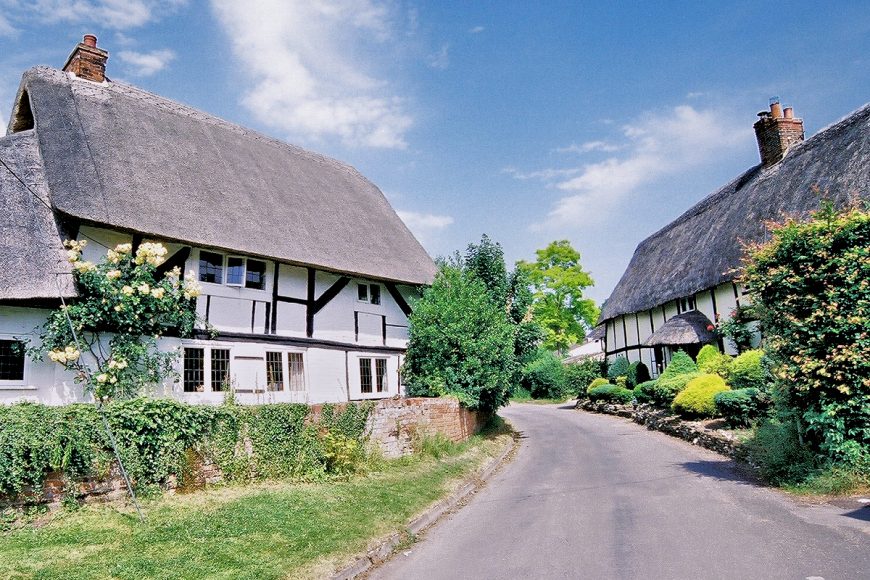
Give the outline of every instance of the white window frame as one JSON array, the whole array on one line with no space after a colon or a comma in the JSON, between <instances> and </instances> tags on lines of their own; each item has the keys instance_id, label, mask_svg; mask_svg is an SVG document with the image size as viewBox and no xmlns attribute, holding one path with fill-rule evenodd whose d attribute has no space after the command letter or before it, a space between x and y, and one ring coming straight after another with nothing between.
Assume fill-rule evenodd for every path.
<instances>
[{"instance_id":1,"label":"white window frame","mask_svg":"<svg viewBox=\"0 0 870 580\"><path fill-rule=\"evenodd\" d=\"M271 393L309 393L309 378L307 352L305 349L288 349L266 348L264 358L266 369L268 369L268 353L280 353L282 362L282 376L283 386L282 390L276 391L269 391L267 379L266 392ZM290 354L299 354L302 358L302 363L303 377L301 390L296 390L291 388ZM268 370L265 375L268 378Z\"/></svg>"},{"instance_id":2,"label":"white window frame","mask_svg":"<svg viewBox=\"0 0 870 580\"><path fill-rule=\"evenodd\" d=\"M221 344L197 342L186 342L181 345L182 350L180 376L180 387L182 393L187 394L217 393L222 394L231 390L234 377L233 371L234 367L233 362L233 345L221 343ZM203 391L185 391L184 364L186 353L186 349L203 349ZM230 385L227 390L217 391L213 389L212 380L212 350L225 350L229 351L229 373L228 373Z\"/></svg>"},{"instance_id":3,"label":"white window frame","mask_svg":"<svg viewBox=\"0 0 870 580\"><path fill-rule=\"evenodd\" d=\"M0 390L21 390L23 389L32 390L36 388L29 384L30 366L26 350L23 354L23 371L21 380L0 380ZM0 340L17 342L22 343L25 350L28 342L20 336L8 334L0 334Z\"/></svg>"},{"instance_id":4,"label":"white window frame","mask_svg":"<svg viewBox=\"0 0 870 580\"><path fill-rule=\"evenodd\" d=\"M265 260L244 256L205 249L199 249L196 260L197 276L197 280L202 284L206 284L216 286L223 286L231 288L239 288L263 292L267 290L268 268L268 262ZM221 283L211 282L205 282L200 279L200 265L202 252L210 253L214 255L221 256ZM262 263L266 266L263 272L263 288L248 287L247 283L248 263L250 259ZM241 283L229 283L229 260L232 258L242 260L243 273Z\"/></svg>"},{"instance_id":5,"label":"white window frame","mask_svg":"<svg viewBox=\"0 0 870 580\"><path fill-rule=\"evenodd\" d=\"M383 293L380 284L374 283L369 283L357 282L357 302L375 305L379 305L382 304L382 299ZM377 294L378 296L378 302L372 302L373 294L371 290L374 286L378 288ZM361 288L365 288L365 298L360 298L359 293Z\"/></svg>"},{"instance_id":6,"label":"white window frame","mask_svg":"<svg viewBox=\"0 0 870 580\"><path fill-rule=\"evenodd\" d=\"M398 386L391 380L390 365L390 361L391 357L380 354L366 353L362 353L354 356L354 369L352 370L356 375L356 382L358 395L363 399L372 398L388 398L398 393ZM368 358L372 381L372 392L364 392L362 389L362 378L361 361ZM377 360L383 360L385 367L385 390L381 391L377 391Z\"/></svg>"}]
</instances>

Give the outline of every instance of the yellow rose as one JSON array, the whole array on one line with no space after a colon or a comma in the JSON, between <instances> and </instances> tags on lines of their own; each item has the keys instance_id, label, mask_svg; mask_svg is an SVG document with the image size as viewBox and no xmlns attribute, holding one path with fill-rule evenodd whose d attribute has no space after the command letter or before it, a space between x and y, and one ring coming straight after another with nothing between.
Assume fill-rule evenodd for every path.
<instances>
[{"instance_id":1,"label":"yellow rose","mask_svg":"<svg viewBox=\"0 0 870 580\"><path fill-rule=\"evenodd\" d=\"M106 277L111 280L117 279L121 277L121 272L118 270L111 270L106 273Z\"/></svg>"},{"instance_id":2,"label":"yellow rose","mask_svg":"<svg viewBox=\"0 0 870 580\"><path fill-rule=\"evenodd\" d=\"M139 292L144 295L145 294L149 294L151 290L150 286L148 284L144 283L139 286L138 287Z\"/></svg>"}]
</instances>

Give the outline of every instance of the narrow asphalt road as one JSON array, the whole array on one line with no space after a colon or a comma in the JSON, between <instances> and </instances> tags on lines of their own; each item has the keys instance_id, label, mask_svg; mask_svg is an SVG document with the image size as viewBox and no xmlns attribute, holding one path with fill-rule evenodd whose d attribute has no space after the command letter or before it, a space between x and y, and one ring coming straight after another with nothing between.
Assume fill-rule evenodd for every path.
<instances>
[{"instance_id":1,"label":"narrow asphalt road","mask_svg":"<svg viewBox=\"0 0 870 580\"><path fill-rule=\"evenodd\" d=\"M466 506L429 530L422 539L371 574L372 579L463 579L467 578L518 579L552 578L627 579L870 579L870 507L842 509L831 506L804 506L778 492L742 481L727 459L622 419L551 406L513 405L501 412L523 435L517 455Z\"/></svg>"}]
</instances>

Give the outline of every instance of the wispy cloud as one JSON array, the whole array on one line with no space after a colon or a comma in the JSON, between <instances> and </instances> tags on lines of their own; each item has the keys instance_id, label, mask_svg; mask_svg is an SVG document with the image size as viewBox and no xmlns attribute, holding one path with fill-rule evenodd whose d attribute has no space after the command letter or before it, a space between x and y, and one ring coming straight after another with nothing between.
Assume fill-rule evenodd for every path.
<instances>
[{"instance_id":1,"label":"wispy cloud","mask_svg":"<svg viewBox=\"0 0 870 580\"><path fill-rule=\"evenodd\" d=\"M555 152L564 153L568 153L583 154L596 151L605 152L614 152L619 150L619 146L605 141L590 141L580 144L573 143L565 147L557 148Z\"/></svg>"},{"instance_id":2,"label":"wispy cloud","mask_svg":"<svg viewBox=\"0 0 870 580\"><path fill-rule=\"evenodd\" d=\"M397 17L391 5L375 0L253 0L246 2L231 0L211 0L213 10L228 36L235 55L252 82L243 99L243 104L263 123L286 132L292 137L315 139L338 137L345 145L387 148L406 148L405 134L413 122L404 99L394 91L389 82L376 76L372 71L374 62L394 57Z\"/></svg>"},{"instance_id":3,"label":"wispy cloud","mask_svg":"<svg viewBox=\"0 0 870 580\"><path fill-rule=\"evenodd\" d=\"M544 222L533 225L533 230L572 225L582 225L598 220L624 200L638 193L642 188L662 179L686 170L699 167L725 152L744 143L750 131L741 123L716 110L699 110L686 104L664 111L647 113L621 128L623 142L615 146L624 154L612 156L602 161L573 168L532 172L524 175L537 177L567 194L555 203ZM603 150L596 147L590 146L590 150ZM576 148L583 153L583 145Z\"/></svg>"},{"instance_id":4,"label":"wispy cloud","mask_svg":"<svg viewBox=\"0 0 870 580\"><path fill-rule=\"evenodd\" d=\"M3 14L0 14L0 37L11 37L15 35L17 31Z\"/></svg>"},{"instance_id":5,"label":"wispy cloud","mask_svg":"<svg viewBox=\"0 0 870 580\"><path fill-rule=\"evenodd\" d=\"M175 54L172 50L166 49L162 49L144 53L126 50L118 53L119 59L127 65L131 73L138 76L150 76L165 69L171 61L175 59Z\"/></svg>"},{"instance_id":6,"label":"wispy cloud","mask_svg":"<svg viewBox=\"0 0 870 580\"><path fill-rule=\"evenodd\" d=\"M520 180L539 180L548 181L559 178L563 179L575 175L582 170L579 168L570 168L562 169L550 168L527 172L523 172L514 167L506 167L501 172L509 175L515 179Z\"/></svg>"},{"instance_id":7,"label":"wispy cloud","mask_svg":"<svg viewBox=\"0 0 870 580\"><path fill-rule=\"evenodd\" d=\"M478 34L484 31L486 29L482 26L476 26L467 31L471 34Z\"/></svg>"},{"instance_id":8,"label":"wispy cloud","mask_svg":"<svg viewBox=\"0 0 870 580\"><path fill-rule=\"evenodd\" d=\"M161 18L181 6L187 4L186 0L12 0L7 0L4 4L8 13L19 16L36 17L46 22L97 23L102 27L118 30L138 27Z\"/></svg>"},{"instance_id":9,"label":"wispy cloud","mask_svg":"<svg viewBox=\"0 0 870 580\"><path fill-rule=\"evenodd\" d=\"M449 51L449 43L443 43L437 52L434 53L429 56L429 66L433 68L443 70L448 68L450 62Z\"/></svg>"},{"instance_id":10,"label":"wispy cloud","mask_svg":"<svg viewBox=\"0 0 870 580\"><path fill-rule=\"evenodd\" d=\"M454 219L450 216L421 213L410 211L401 211L397 211L397 213L407 226L414 234L421 243L427 243L435 235L454 223Z\"/></svg>"}]
</instances>

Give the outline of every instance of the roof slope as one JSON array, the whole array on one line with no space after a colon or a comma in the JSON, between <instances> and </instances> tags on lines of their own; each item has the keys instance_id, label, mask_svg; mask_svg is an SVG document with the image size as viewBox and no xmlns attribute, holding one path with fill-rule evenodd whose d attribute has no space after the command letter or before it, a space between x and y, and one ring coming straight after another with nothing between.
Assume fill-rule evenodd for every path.
<instances>
[{"instance_id":1,"label":"roof slope","mask_svg":"<svg viewBox=\"0 0 870 580\"><path fill-rule=\"evenodd\" d=\"M49 194L44 180L43 169L37 146L37 139L32 130L0 138L0 158L5 166L0 164L0 220L0 300L70 297L75 293L70 265L67 260L53 212L48 206Z\"/></svg>"},{"instance_id":2,"label":"roof slope","mask_svg":"<svg viewBox=\"0 0 870 580\"><path fill-rule=\"evenodd\" d=\"M825 189L837 204L844 204L851 196L858 195L870 200L870 103L807 140L793 147L782 161L767 168L756 166L701 201L674 221L639 244L624 274L603 307L600 320L604 321L626 313L643 311L673 299L690 295L734 278L732 271L740 265L743 242L762 241L768 234L763 222L789 215L804 215L819 207L819 198L813 191L813 185Z\"/></svg>"},{"instance_id":3,"label":"roof slope","mask_svg":"<svg viewBox=\"0 0 870 580\"><path fill-rule=\"evenodd\" d=\"M54 207L62 213L87 221L150 235L352 274L416 284L431 282L436 267L376 186L347 165L270 138L136 88L119 82L100 84L78 79L52 68L37 67L24 73L22 88L29 96L48 186Z\"/></svg>"}]
</instances>

